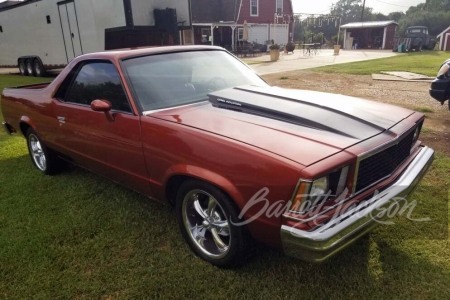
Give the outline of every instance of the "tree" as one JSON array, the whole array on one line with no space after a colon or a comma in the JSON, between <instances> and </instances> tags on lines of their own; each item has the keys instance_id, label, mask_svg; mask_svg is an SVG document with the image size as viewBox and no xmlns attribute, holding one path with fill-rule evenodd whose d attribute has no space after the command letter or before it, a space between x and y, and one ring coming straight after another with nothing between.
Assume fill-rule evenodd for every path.
<instances>
[{"instance_id":1,"label":"tree","mask_svg":"<svg viewBox=\"0 0 450 300\"><path fill-rule=\"evenodd\" d=\"M393 20L397 22L399 22L401 18L402 19L405 15L405 13L401 12L392 12L388 14L387 19L389 20Z\"/></svg>"},{"instance_id":2,"label":"tree","mask_svg":"<svg viewBox=\"0 0 450 300\"><path fill-rule=\"evenodd\" d=\"M387 16L381 13L375 13L377 14L373 14L371 20L376 21L382 21L393 20L391 19Z\"/></svg>"},{"instance_id":3,"label":"tree","mask_svg":"<svg viewBox=\"0 0 450 300\"><path fill-rule=\"evenodd\" d=\"M331 14L338 15L342 16L343 23L356 22L361 21L362 5L362 0L340 0L333 5L331 10ZM364 12L364 17L363 21L371 20L373 19L372 8L366 6Z\"/></svg>"},{"instance_id":4,"label":"tree","mask_svg":"<svg viewBox=\"0 0 450 300\"><path fill-rule=\"evenodd\" d=\"M418 5L409 8L404 16L400 18L399 25L399 31L401 35L405 32L406 28L412 26L427 26L431 35L437 35L445 29L450 25L450 0L427 0L426 3L422 3Z\"/></svg>"},{"instance_id":5,"label":"tree","mask_svg":"<svg viewBox=\"0 0 450 300\"><path fill-rule=\"evenodd\" d=\"M399 25L400 34L404 33L407 27L414 26L424 26L428 27L430 35L437 35L449 26L450 22L450 11L433 12L427 11L415 11L417 12L407 14L400 20Z\"/></svg>"},{"instance_id":6,"label":"tree","mask_svg":"<svg viewBox=\"0 0 450 300\"><path fill-rule=\"evenodd\" d=\"M441 11L449 11L450 9L450 0L427 0L424 6L424 9L428 11L438 12Z\"/></svg>"}]
</instances>

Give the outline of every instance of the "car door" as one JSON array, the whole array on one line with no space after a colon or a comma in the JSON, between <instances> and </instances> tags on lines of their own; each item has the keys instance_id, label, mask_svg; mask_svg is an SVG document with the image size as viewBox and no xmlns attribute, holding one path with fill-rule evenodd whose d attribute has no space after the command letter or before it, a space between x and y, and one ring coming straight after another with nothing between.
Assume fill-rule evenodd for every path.
<instances>
[{"instance_id":1,"label":"car door","mask_svg":"<svg viewBox=\"0 0 450 300\"><path fill-rule=\"evenodd\" d=\"M57 119L59 123L57 143L76 163L126 185L141 192L148 193L148 174L146 168L142 149L140 116L133 113L117 70L110 61L96 60L81 63L75 67L74 72L62 85L56 96L58 101L55 106ZM90 106L92 100L108 100L112 106L112 110L108 112L93 111Z\"/></svg>"}]
</instances>

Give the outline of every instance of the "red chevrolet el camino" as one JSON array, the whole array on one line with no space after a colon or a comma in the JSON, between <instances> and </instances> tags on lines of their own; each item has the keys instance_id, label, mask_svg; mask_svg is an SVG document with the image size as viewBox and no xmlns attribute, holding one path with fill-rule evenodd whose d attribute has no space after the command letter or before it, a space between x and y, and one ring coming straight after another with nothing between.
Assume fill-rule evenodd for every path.
<instances>
[{"instance_id":1,"label":"red chevrolet el camino","mask_svg":"<svg viewBox=\"0 0 450 300\"><path fill-rule=\"evenodd\" d=\"M206 46L176 46L167 47L94 53L75 58L52 83L4 89L1 104L7 132L25 135L32 162L44 174L53 174L60 170L62 160L68 161L114 180L151 198L174 206L182 234L191 248L199 257L218 266L232 266L244 262L251 239L283 249L286 254L310 261L324 261L372 229L384 215L383 210L408 194L423 176L433 159L434 151L420 143L419 136L424 119L424 114L397 107L340 95L270 87L248 67L222 48Z\"/></svg>"}]
</instances>

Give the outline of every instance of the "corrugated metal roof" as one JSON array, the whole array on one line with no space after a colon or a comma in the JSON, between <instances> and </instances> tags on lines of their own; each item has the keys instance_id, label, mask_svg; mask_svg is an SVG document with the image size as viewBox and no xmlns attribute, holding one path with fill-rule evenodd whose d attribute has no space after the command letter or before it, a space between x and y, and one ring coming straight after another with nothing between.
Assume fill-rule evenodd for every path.
<instances>
[{"instance_id":1,"label":"corrugated metal roof","mask_svg":"<svg viewBox=\"0 0 450 300\"><path fill-rule=\"evenodd\" d=\"M392 24L397 24L398 26L398 23L392 20L388 21L380 21L360 22L348 23L346 24L341 26L341 28L347 29L352 28L366 28L381 27L385 27Z\"/></svg>"}]
</instances>

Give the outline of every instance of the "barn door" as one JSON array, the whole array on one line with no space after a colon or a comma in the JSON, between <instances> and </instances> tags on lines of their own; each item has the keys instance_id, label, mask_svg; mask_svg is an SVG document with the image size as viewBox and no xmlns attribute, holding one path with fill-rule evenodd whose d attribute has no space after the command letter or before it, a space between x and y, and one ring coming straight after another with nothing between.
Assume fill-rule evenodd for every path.
<instances>
[{"instance_id":1,"label":"barn door","mask_svg":"<svg viewBox=\"0 0 450 300\"><path fill-rule=\"evenodd\" d=\"M67 62L80 55L83 54L82 44L81 42L79 26L77 13L75 5L74 0L69 1L63 1L58 3L58 8L61 24L62 33L65 49L67 60Z\"/></svg>"}]
</instances>

